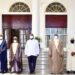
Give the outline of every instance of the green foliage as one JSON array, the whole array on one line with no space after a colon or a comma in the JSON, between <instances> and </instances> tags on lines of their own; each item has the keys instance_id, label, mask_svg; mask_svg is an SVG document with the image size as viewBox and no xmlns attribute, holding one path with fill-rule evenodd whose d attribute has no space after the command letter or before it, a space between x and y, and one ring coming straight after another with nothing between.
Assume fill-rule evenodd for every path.
<instances>
[{"instance_id":1,"label":"green foliage","mask_svg":"<svg viewBox=\"0 0 75 75\"><path fill-rule=\"evenodd\" d=\"M38 42L41 42L41 38L39 37L35 37L36 40L38 40Z\"/></svg>"}]
</instances>

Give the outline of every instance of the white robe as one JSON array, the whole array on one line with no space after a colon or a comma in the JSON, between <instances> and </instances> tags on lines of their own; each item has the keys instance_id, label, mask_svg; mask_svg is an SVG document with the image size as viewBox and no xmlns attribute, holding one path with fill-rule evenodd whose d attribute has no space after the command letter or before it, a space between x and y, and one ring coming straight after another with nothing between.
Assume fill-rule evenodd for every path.
<instances>
[{"instance_id":1,"label":"white robe","mask_svg":"<svg viewBox=\"0 0 75 75\"><path fill-rule=\"evenodd\" d=\"M70 44L68 48L67 49L67 62L66 67L67 71L75 71L75 55L73 56L70 55L72 54L70 53L75 52L75 44Z\"/></svg>"}]
</instances>

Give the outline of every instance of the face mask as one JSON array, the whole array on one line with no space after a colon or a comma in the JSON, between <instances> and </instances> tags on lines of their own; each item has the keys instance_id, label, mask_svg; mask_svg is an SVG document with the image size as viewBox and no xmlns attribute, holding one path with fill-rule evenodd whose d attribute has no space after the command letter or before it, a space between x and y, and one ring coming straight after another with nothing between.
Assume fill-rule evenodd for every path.
<instances>
[{"instance_id":1,"label":"face mask","mask_svg":"<svg viewBox=\"0 0 75 75\"><path fill-rule=\"evenodd\" d=\"M3 37L0 36L0 40L3 40Z\"/></svg>"},{"instance_id":2,"label":"face mask","mask_svg":"<svg viewBox=\"0 0 75 75\"><path fill-rule=\"evenodd\" d=\"M55 39L59 38L57 37L59 36L54 36Z\"/></svg>"},{"instance_id":3,"label":"face mask","mask_svg":"<svg viewBox=\"0 0 75 75\"><path fill-rule=\"evenodd\" d=\"M18 41L14 39L13 42L17 42Z\"/></svg>"},{"instance_id":4,"label":"face mask","mask_svg":"<svg viewBox=\"0 0 75 75\"><path fill-rule=\"evenodd\" d=\"M31 36L30 35L30 39L33 39L35 37Z\"/></svg>"}]
</instances>

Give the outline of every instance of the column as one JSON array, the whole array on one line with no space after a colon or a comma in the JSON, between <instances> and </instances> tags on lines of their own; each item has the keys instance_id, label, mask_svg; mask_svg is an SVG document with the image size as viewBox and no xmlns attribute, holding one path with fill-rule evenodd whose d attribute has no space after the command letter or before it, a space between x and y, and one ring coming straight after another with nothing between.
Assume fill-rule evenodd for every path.
<instances>
[{"instance_id":1,"label":"column","mask_svg":"<svg viewBox=\"0 0 75 75\"><path fill-rule=\"evenodd\" d=\"M39 0L32 0L32 33L35 35L33 36L38 36L39 34Z\"/></svg>"},{"instance_id":2,"label":"column","mask_svg":"<svg viewBox=\"0 0 75 75\"><path fill-rule=\"evenodd\" d=\"M41 45L41 47L43 51L46 50L46 43L45 32L46 34L45 29L45 16L44 9L41 8L40 16L43 16L41 17L40 18L40 36L42 40Z\"/></svg>"},{"instance_id":3,"label":"column","mask_svg":"<svg viewBox=\"0 0 75 75\"><path fill-rule=\"evenodd\" d=\"M0 14L0 34L4 34L2 32L2 14Z\"/></svg>"}]
</instances>

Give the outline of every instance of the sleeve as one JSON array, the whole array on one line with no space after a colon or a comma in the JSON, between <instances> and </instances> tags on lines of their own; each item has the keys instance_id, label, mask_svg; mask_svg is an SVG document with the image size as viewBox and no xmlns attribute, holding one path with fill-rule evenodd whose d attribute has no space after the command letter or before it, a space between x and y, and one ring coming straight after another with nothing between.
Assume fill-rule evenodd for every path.
<instances>
[{"instance_id":1,"label":"sleeve","mask_svg":"<svg viewBox=\"0 0 75 75\"><path fill-rule=\"evenodd\" d=\"M28 40L27 43L26 43L24 52L26 56L28 53Z\"/></svg>"},{"instance_id":2,"label":"sleeve","mask_svg":"<svg viewBox=\"0 0 75 75\"><path fill-rule=\"evenodd\" d=\"M37 40L37 55L39 55L40 51L39 42Z\"/></svg>"},{"instance_id":3,"label":"sleeve","mask_svg":"<svg viewBox=\"0 0 75 75\"><path fill-rule=\"evenodd\" d=\"M18 44L19 56L20 59L22 56L22 52L20 44Z\"/></svg>"},{"instance_id":4,"label":"sleeve","mask_svg":"<svg viewBox=\"0 0 75 75\"><path fill-rule=\"evenodd\" d=\"M12 58L12 45L11 43L9 53L10 61L14 60Z\"/></svg>"},{"instance_id":5,"label":"sleeve","mask_svg":"<svg viewBox=\"0 0 75 75\"><path fill-rule=\"evenodd\" d=\"M64 56L63 45L62 41L60 41L60 52L61 56Z\"/></svg>"},{"instance_id":6,"label":"sleeve","mask_svg":"<svg viewBox=\"0 0 75 75\"><path fill-rule=\"evenodd\" d=\"M6 51L7 53L7 46L6 41L4 41L2 47L2 51L1 49L2 52Z\"/></svg>"},{"instance_id":7,"label":"sleeve","mask_svg":"<svg viewBox=\"0 0 75 75\"><path fill-rule=\"evenodd\" d=\"M49 44L49 56L52 56L52 44L50 39Z\"/></svg>"}]
</instances>

